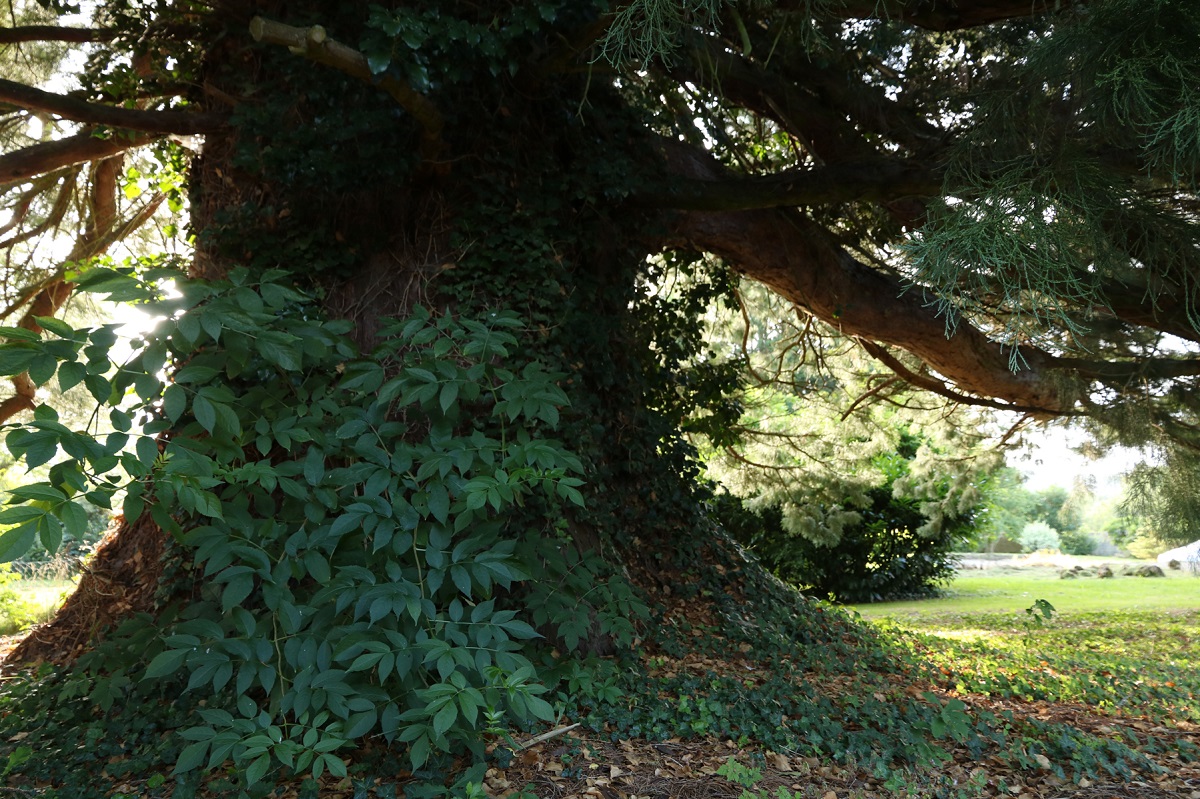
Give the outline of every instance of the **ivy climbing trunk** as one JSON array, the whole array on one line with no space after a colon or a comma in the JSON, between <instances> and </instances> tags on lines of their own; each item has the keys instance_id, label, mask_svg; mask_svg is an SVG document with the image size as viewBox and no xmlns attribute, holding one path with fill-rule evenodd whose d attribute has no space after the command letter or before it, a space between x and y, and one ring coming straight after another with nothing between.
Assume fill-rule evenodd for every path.
<instances>
[{"instance_id":1,"label":"ivy climbing trunk","mask_svg":"<svg viewBox=\"0 0 1200 799\"><path fill-rule=\"evenodd\" d=\"M196 238L192 277L218 282L236 271L251 284L267 276L316 298L321 315L349 323L349 337L362 353L387 344L391 324L424 307L461 319L482 319L501 311L515 313L523 326L508 368L519 373L536 362L565 396L534 427L580 459L584 509L555 497L529 496L505 534L543 542L531 560L544 566L549 585L575 580L589 601L542 605L531 621L566 648L604 652L632 630L634 583L647 583L696 546L695 464L680 432L684 419L702 410L733 413L721 397L734 378L720 369L684 378L681 369L701 346L692 319L719 286L697 276L693 296L669 301L650 289L654 270L691 270L689 261L648 263L646 257L666 225L626 202L642 168L633 155L648 144L643 120L608 86L577 76L547 75L519 61L523 37L514 33L507 52L461 59L428 85L421 114L399 100L393 83L355 74L335 40L370 41L358 10L333 2L265 6L261 17L222 19L204 58L203 93L193 99L208 112L233 114L234 125L207 135L190 177L192 225ZM120 525L83 577L78 600L15 651L9 662L68 659L79 652L79 638L108 626L118 614L95 600L107 585L137 586L120 605L139 612L205 594L202 569L162 590L154 558L129 559L120 542L155 535L145 518ZM395 429L388 451L428 431L411 425ZM169 559L191 564L195 545L165 546ZM195 436L188 413L162 439ZM488 433L486 421L459 420L458 427ZM270 460L288 455L277 445L258 454ZM529 21L526 37L538 42L546 33ZM198 522L182 516L180 537ZM280 47L291 36L300 46Z\"/></svg>"}]
</instances>

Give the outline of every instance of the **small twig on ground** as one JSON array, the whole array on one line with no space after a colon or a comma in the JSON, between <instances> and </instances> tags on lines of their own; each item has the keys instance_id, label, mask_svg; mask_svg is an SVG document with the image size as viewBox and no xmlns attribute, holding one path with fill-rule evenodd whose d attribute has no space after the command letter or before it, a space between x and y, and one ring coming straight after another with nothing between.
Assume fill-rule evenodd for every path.
<instances>
[{"instance_id":1,"label":"small twig on ground","mask_svg":"<svg viewBox=\"0 0 1200 799\"><path fill-rule=\"evenodd\" d=\"M566 733L580 726L580 722L564 726L539 735L532 738L527 741L516 746L515 751L521 751L537 744L561 735Z\"/></svg>"}]
</instances>

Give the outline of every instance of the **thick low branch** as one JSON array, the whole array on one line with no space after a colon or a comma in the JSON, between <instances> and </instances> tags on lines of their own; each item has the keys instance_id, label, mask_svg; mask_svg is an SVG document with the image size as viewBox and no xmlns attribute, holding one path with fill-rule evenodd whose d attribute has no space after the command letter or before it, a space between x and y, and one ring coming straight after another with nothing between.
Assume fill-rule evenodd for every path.
<instances>
[{"instance_id":1,"label":"thick low branch","mask_svg":"<svg viewBox=\"0 0 1200 799\"><path fill-rule=\"evenodd\" d=\"M41 41L53 41L71 43L86 43L108 41L115 37L116 31L112 29L75 28L44 25L30 25L5 28L0 28L0 45Z\"/></svg>"},{"instance_id":2,"label":"thick low branch","mask_svg":"<svg viewBox=\"0 0 1200 799\"><path fill-rule=\"evenodd\" d=\"M20 231L10 237L0 241L0 250L9 250L14 246L23 242L28 241L58 228L70 207L72 199L75 193L75 182L79 170L71 169L64 172L57 192L48 214L36 224Z\"/></svg>"},{"instance_id":3,"label":"thick low branch","mask_svg":"<svg viewBox=\"0 0 1200 799\"><path fill-rule=\"evenodd\" d=\"M1110 384L1125 384L1135 381L1164 381L1200 375L1200 359L1188 358L1149 358L1126 361L1105 361L1090 359L1060 358L1057 362L1061 367L1073 370L1083 376L1100 380Z\"/></svg>"},{"instance_id":4,"label":"thick low branch","mask_svg":"<svg viewBox=\"0 0 1200 799\"><path fill-rule=\"evenodd\" d=\"M742 210L835 203L863 200L883 202L900 198L940 195L943 179L939 173L923 165L879 159L870 161L840 164L808 170L796 169L770 176L706 180L673 179L666 190L635 195L632 199L635 203L655 207L688 210Z\"/></svg>"},{"instance_id":5,"label":"thick low branch","mask_svg":"<svg viewBox=\"0 0 1200 799\"><path fill-rule=\"evenodd\" d=\"M1035 415L1044 414L1043 409L1024 407L1002 402L986 397L969 396L952 390L943 381L926 374L920 374L910 369L878 343L860 337L856 339L866 352L889 368L897 377L910 385L949 399L956 403L988 407L997 409L1031 413ZM848 410L843 418L850 415Z\"/></svg>"},{"instance_id":6,"label":"thick low branch","mask_svg":"<svg viewBox=\"0 0 1200 799\"><path fill-rule=\"evenodd\" d=\"M65 167L106 158L134 147L146 144L162 136L144 134L123 136L115 135L103 139L95 137L94 133L85 131L72 137L36 145L0 156L0 187L18 182Z\"/></svg>"},{"instance_id":7,"label":"thick low branch","mask_svg":"<svg viewBox=\"0 0 1200 799\"><path fill-rule=\"evenodd\" d=\"M950 31L982 26L1011 19L1032 17L1060 10L1073 4L1072 0L848 0L843 4L832 4L827 13L840 19L879 19L896 21L935 31ZM785 2L778 4L786 8L802 6L805 13L811 13L808 3Z\"/></svg>"},{"instance_id":8,"label":"thick low branch","mask_svg":"<svg viewBox=\"0 0 1200 799\"><path fill-rule=\"evenodd\" d=\"M862 264L834 244L823 228L797 212L776 211L698 212L679 214L668 244L711 252L725 258L736 270L764 284L844 334L897 346L915 355L962 392L1002 400L1020 409L1051 416L1071 412L1071 402L1061 394L1061 381L1055 379L1055 359L1038 349L1020 348L1026 368L1014 373L1010 368L1010 352L973 327L962 324L952 337L947 337L945 323L918 291L908 291L897 281Z\"/></svg>"},{"instance_id":9,"label":"thick low branch","mask_svg":"<svg viewBox=\"0 0 1200 799\"><path fill-rule=\"evenodd\" d=\"M314 61L337 69L354 78L377 86L385 91L421 125L423 131L422 154L429 161L441 150L441 134L444 127L444 118L433 103L406 83L388 75L374 75L365 55L346 45L329 38L324 28L318 25L307 28L299 28L256 16L250 22L250 32L255 41L289 47L292 52Z\"/></svg>"},{"instance_id":10,"label":"thick low branch","mask_svg":"<svg viewBox=\"0 0 1200 799\"><path fill-rule=\"evenodd\" d=\"M860 161L879 157L878 149L866 142L841 110L829 107L806 87L798 85L725 48L719 40L704 39L688 52L692 58L673 67L671 73L676 80L710 88L729 101L764 118L771 119L800 142L817 162Z\"/></svg>"},{"instance_id":11,"label":"thick low branch","mask_svg":"<svg viewBox=\"0 0 1200 799\"><path fill-rule=\"evenodd\" d=\"M0 78L0 101L24 108L47 112L69 120L87 124L164 134L193 134L214 132L226 126L228 122L223 116L205 113L168 110L144 110L123 108L87 102Z\"/></svg>"}]
</instances>

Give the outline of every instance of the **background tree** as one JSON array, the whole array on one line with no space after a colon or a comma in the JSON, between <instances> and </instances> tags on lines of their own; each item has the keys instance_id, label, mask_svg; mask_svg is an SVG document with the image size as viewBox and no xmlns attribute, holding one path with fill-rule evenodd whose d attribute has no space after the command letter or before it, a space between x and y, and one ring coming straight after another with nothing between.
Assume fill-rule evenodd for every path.
<instances>
[{"instance_id":1,"label":"background tree","mask_svg":"<svg viewBox=\"0 0 1200 799\"><path fill-rule=\"evenodd\" d=\"M32 465L57 460L46 480L15 492L0 547L6 557L79 526L82 498L103 504L124 498L125 523L62 616L69 640L132 610L148 611L90 661L108 671L87 691L104 707L177 676L213 695L179 756L181 773L232 758L248 784L280 769L341 770L337 748L375 734L404 747L415 770L443 752L480 747L481 730L547 717L548 652L532 644L536 624L568 658L633 644L636 622L681 572L734 557L703 515L695 453L683 430L732 415L727 373L701 367L703 296L665 298L654 291L663 262L705 281L711 255L825 323L907 384L968 405L1003 408L1037 419L1090 416L1110 440L1170 446L1168 480L1196 479L1195 212L1198 11L1180 1L864 3L827 1L679 6L668 2L402 3L264 2L255 10L220 3L159 6L110 0L87 28L22 25L3 31L5 43L71 42L87 57L76 88L52 90L0 79L11 137L0 160L7 220L28 242L62 223L74 228L73 250L15 293L22 316L3 352L15 391L4 415L33 412L5 442ZM107 266L93 259L174 196L186 168L195 251L174 298L160 284L181 272L173 253ZM111 328L80 330L52 319L72 285L153 303L165 322L116 358ZM128 393L137 409L109 411L114 435L68 429L37 397L37 386L56 379L112 406ZM64 648L52 635L17 650L16 659ZM59 126L47 141L28 134L38 114Z\"/></svg>"}]
</instances>

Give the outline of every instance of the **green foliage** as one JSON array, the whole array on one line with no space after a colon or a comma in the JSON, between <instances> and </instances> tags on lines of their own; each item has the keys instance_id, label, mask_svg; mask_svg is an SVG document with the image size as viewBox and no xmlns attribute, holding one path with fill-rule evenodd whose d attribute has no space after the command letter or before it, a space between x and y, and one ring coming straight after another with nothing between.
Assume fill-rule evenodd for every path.
<instances>
[{"instance_id":1,"label":"green foliage","mask_svg":"<svg viewBox=\"0 0 1200 799\"><path fill-rule=\"evenodd\" d=\"M604 35L602 50L604 57L616 63L625 61L644 62L660 58L668 58L678 49L679 39L691 25L711 26L723 4L723 0L636 0L622 6L615 14Z\"/></svg>"},{"instance_id":2,"label":"green foliage","mask_svg":"<svg viewBox=\"0 0 1200 799\"><path fill-rule=\"evenodd\" d=\"M1048 624L1056 611L1055 607L1047 600L1038 598L1032 605L1025 609L1025 624L1029 637L1036 630L1040 630Z\"/></svg>"},{"instance_id":3,"label":"green foliage","mask_svg":"<svg viewBox=\"0 0 1200 799\"><path fill-rule=\"evenodd\" d=\"M1038 521L1027 523L1022 530L1018 539L1024 552L1034 552L1042 550L1060 551L1061 543L1058 531L1044 522Z\"/></svg>"},{"instance_id":4,"label":"green foliage","mask_svg":"<svg viewBox=\"0 0 1200 799\"><path fill-rule=\"evenodd\" d=\"M787 533L779 509L748 510L735 498L724 495L717 504L717 516L731 533L755 552L765 566L785 580L814 595L832 598L840 602L872 602L934 594L953 574L953 554L965 536L965 524L946 525L935 535L915 532L927 521L909 500L893 496L889 487L869 491L872 504L859 512L860 521L845 526L838 541L830 546Z\"/></svg>"},{"instance_id":5,"label":"green foliage","mask_svg":"<svg viewBox=\"0 0 1200 799\"><path fill-rule=\"evenodd\" d=\"M587 3L573 9L561 2L543 0L535 3L514 4L501 18L484 15L474 18L469 12L459 16L442 9L388 9L374 4L366 21L368 32L360 44L374 75L393 71L417 91L423 93L450 83L463 82L482 72L511 75L516 73L522 62L522 51L529 35L539 33L562 13L587 13Z\"/></svg>"},{"instance_id":6,"label":"green foliage","mask_svg":"<svg viewBox=\"0 0 1200 799\"><path fill-rule=\"evenodd\" d=\"M153 336L133 343L134 355L115 369L108 359L115 337L111 326L77 331L49 320L47 339L28 337L0 348L7 369L31 368L38 382L84 380L119 430L102 441L62 426L45 407L6 438L13 454L35 464L56 459L47 481L15 490L4 518L20 524L2 538L12 557L38 533L51 551L60 528L82 523L75 495L106 505L124 489L123 511L131 521L145 510L185 546L207 587L151 645L142 680L159 681L183 669L189 688L219 696L188 729L175 771L212 770L231 758L248 788L276 769L345 775L339 749L373 734L405 744L414 770L439 753L478 746L483 729L553 718L523 643L540 635L505 604L515 590L562 542L526 534L515 513L533 497L581 506L579 461L546 434L567 401L555 378L534 360L510 370L521 322L499 311L476 321L417 310L412 318L388 323L384 342L370 357L358 357L341 322L323 321L303 294L268 274L256 282L236 272L226 284L181 283L179 299L155 299L154 309L170 318ZM152 291L131 274L98 269L79 278L84 287L122 292ZM579 618L571 580L552 583L558 604L541 603L551 622ZM607 630L619 638L630 631L610 620ZM118 405L129 392L135 396L133 407ZM577 577L591 588L593 572ZM118 480L118 466L133 479Z\"/></svg>"},{"instance_id":7,"label":"green foliage","mask_svg":"<svg viewBox=\"0 0 1200 799\"><path fill-rule=\"evenodd\" d=\"M1108 148L1129 149L1166 179L1194 186L1196 162L1192 143L1200 98L1188 82L1196 75L1200 17L1189 3L1158 2L1145 5L1123 0L1107 0L1068 15L1061 25L1031 30L1026 40L997 38L991 56L1007 62L972 115L974 123L956 145L947 178L946 201L939 202L909 250L921 282L934 288L952 330L959 316L1000 329L1009 343L1072 347L1096 341L1104 324L1097 314L1082 309L1105 306L1104 282L1129 279L1131 259L1146 264L1161 278L1176 282L1182 294L1193 298L1195 255L1185 243L1194 239L1194 221L1154 198L1141 194L1123 178L1123 167L1100 155ZM1021 351L1015 345L1009 350L1012 367L1023 366Z\"/></svg>"},{"instance_id":8,"label":"green foliage","mask_svg":"<svg viewBox=\"0 0 1200 799\"><path fill-rule=\"evenodd\" d=\"M0 567L0 634L11 635L27 628L41 617L40 609L21 589L21 577L13 572L10 565L5 564Z\"/></svg>"},{"instance_id":9,"label":"green foliage","mask_svg":"<svg viewBox=\"0 0 1200 799\"><path fill-rule=\"evenodd\" d=\"M717 518L739 541L752 550L769 569L783 579L820 597L830 597L841 602L869 602L931 594L954 573L952 555L970 533L972 513L966 512L935 525L921 510L930 506L905 493L904 479L920 442L912 436L902 437L902 450L878 461L888 477L883 485L866 491L866 504L858 506L841 526L840 536L832 542L793 532L785 522L783 510L777 507L754 508L730 495L722 496L716 504Z\"/></svg>"},{"instance_id":10,"label":"green foliage","mask_svg":"<svg viewBox=\"0 0 1200 799\"><path fill-rule=\"evenodd\" d=\"M1194 611L1166 613L1156 610L1085 612L1068 612L1034 604L1031 613L946 613L908 620L905 625L916 632L903 632L885 622L878 623L898 645L928 654L927 674L941 687L963 695L978 694L1026 700L1085 704L1101 713L1119 717L1130 713L1159 722L1197 719L1200 710L1195 701L1198 687L1195 666L1200 653L1188 634L1197 617ZM1030 630L1024 622L1042 623ZM1138 742L1125 738L1125 743L1137 747ZM1047 612L1055 621L1047 625Z\"/></svg>"}]
</instances>

